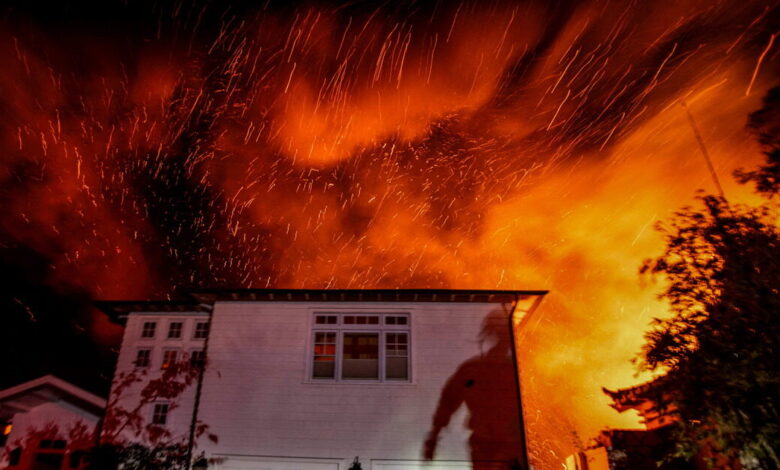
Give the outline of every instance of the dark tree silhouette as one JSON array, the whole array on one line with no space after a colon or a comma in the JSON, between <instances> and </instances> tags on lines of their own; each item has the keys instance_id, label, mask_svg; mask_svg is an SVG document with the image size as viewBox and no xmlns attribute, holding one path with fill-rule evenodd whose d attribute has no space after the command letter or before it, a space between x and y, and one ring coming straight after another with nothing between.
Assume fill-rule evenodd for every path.
<instances>
[{"instance_id":1,"label":"dark tree silhouette","mask_svg":"<svg viewBox=\"0 0 780 470\"><path fill-rule=\"evenodd\" d=\"M766 161L755 170L750 171L740 170L736 172L737 179L743 183L753 183L757 192L771 199L780 192L780 86L769 91L763 101L763 107L749 116L748 128L755 134L764 150Z\"/></svg>"},{"instance_id":2,"label":"dark tree silhouette","mask_svg":"<svg viewBox=\"0 0 780 470\"><path fill-rule=\"evenodd\" d=\"M644 262L641 272L663 275L667 282L661 297L670 303L672 312L668 318L654 320L640 358L640 366L645 369L667 371L665 391L668 403L678 416L675 455L688 457L706 454L741 460L742 467L757 469L780 469L780 237L777 224L779 207L774 199L780 189L780 88L775 88L764 98L764 108L750 115L749 126L764 148L766 163L753 171L738 170L735 176L743 183L753 182L757 193L767 197L767 202L757 208L730 204L726 199L709 195L700 196L703 208L685 208L676 214L669 223L658 227L666 236L666 248L661 256Z\"/></svg>"},{"instance_id":3,"label":"dark tree silhouette","mask_svg":"<svg viewBox=\"0 0 780 470\"><path fill-rule=\"evenodd\" d=\"M107 407L100 439L100 445L95 449L92 468L96 470L109 470L117 467L129 470L179 470L187 467L191 455L186 435L177 436L172 434L166 426L148 422L144 417L143 411L152 404L162 400L169 404L168 411L175 409L182 394L195 383L205 363L194 365L186 358L184 360L168 365L159 376L149 379L146 370L139 368L117 374ZM218 437L208 432L208 425L200 421L196 424L195 437L205 435L215 443ZM143 384L137 398L127 399L130 390Z\"/></svg>"}]
</instances>

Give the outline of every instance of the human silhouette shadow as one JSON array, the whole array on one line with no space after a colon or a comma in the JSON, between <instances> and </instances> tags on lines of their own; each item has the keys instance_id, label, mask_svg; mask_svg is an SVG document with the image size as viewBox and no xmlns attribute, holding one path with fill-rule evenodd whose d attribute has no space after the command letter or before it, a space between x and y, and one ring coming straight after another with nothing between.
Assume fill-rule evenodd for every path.
<instances>
[{"instance_id":1,"label":"human silhouette shadow","mask_svg":"<svg viewBox=\"0 0 780 470\"><path fill-rule=\"evenodd\" d=\"M478 338L482 347L491 344L486 351L463 362L447 381L441 393L436 411L433 416L432 425L424 445L424 459L434 460L440 432L448 425L453 414L465 403L469 416L465 425L471 432L469 443L473 470L497 470L522 469L524 460L524 445L519 408L519 390L513 355L509 319L507 314L500 310L494 310L485 317Z\"/></svg>"}]
</instances>

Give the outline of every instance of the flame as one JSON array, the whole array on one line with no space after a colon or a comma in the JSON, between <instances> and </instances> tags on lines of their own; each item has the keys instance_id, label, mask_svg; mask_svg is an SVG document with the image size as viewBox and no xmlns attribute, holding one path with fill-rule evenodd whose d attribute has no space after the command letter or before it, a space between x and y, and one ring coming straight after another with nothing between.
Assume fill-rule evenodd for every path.
<instances>
[{"instance_id":1,"label":"flame","mask_svg":"<svg viewBox=\"0 0 780 470\"><path fill-rule=\"evenodd\" d=\"M253 10L209 26L196 26L182 18L209 17L207 10L178 11L169 22L174 34L155 34L128 48L120 33L97 43L86 32L57 36L28 21L5 25L0 52L3 117L0 166L3 244L24 245L50 261L46 282L63 290L80 289L97 298L149 298L169 295L174 286L385 288L416 287L551 289L523 352L523 374L532 456L538 468L559 468L563 458L604 427L637 427L637 416L616 414L599 389L631 386L647 377L636 377L630 360L639 350L648 321L667 309L655 296L660 288L641 284L636 270L643 259L660 252L662 241L652 226L692 199L695 189L714 190L680 103L684 100L696 117L730 199L751 202L755 197L727 177L735 167L755 165L762 155L743 125L777 75L771 10L744 2L658 2L620 6L596 0L565 9L538 2L457 3L432 10L352 7ZM97 319L92 332L105 336L109 327Z\"/></svg>"}]
</instances>

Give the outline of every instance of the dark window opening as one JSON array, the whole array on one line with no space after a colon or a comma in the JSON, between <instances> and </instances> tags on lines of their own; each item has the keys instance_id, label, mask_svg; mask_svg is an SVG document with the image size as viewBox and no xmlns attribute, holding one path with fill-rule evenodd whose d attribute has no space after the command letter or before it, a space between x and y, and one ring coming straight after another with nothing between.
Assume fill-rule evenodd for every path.
<instances>
[{"instance_id":1,"label":"dark window opening","mask_svg":"<svg viewBox=\"0 0 780 470\"><path fill-rule=\"evenodd\" d=\"M155 404L152 418L152 423L156 425L165 425L167 422L167 418L169 409L169 405L166 403L159 403Z\"/></svg>"},{"instance_id":2,"label":"dark window opening","mask_svg":"<svg viewBox=\"0 0 780 470\"><path fill-rule=\"evenodd\" d=\"M156 322L145 322L143 325L141 337L144 338L154 338L156 329Z\"/></svg>"},{"instance_id":3,"label":"dark window opening","mask_svg":"<svg viewBox=\"0 0 780 470\"><path fill-rule=\"evenodd\" d=\"M20 447L16 447L16 448L9 452L8 460L9 466L16 466L20 464L23 449Z\"/></svg>"}]
</instances>

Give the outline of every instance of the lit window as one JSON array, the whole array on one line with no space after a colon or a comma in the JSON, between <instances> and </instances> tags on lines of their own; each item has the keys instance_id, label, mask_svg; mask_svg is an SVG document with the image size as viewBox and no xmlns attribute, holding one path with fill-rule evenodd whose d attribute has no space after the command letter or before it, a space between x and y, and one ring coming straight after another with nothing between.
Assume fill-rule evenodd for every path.
<instances>
[{"instance_id":1,"label":"lit window","mask_svg":"<svg viewBox=\"0 0 780 470\"><path fill-rule=\"evenodd\" d=\"M170 339L176 339L181 338L182 334L183 322L171 322L169 325L168 336L166 336Z\"/></svg>"},{"instance_id":2,"label":"lit window","mask_svg":"<svg viewBox=\"0 0 780 470\"><path fill-rule=\"evenodd\" d=\"M141 337L144 338L153 338L155 337L156 327L156 322L144 322L142 329Z\"/></svg>"},{"instance_id":3,"label":"lit window","mask_svg":"<svg viewBox=\"0 0 780 470\"><path fill-rule=\"evenodd\" d=\"M195 324L194 339L204 339L208 336L209 328L209 322L198 322Z\"/></svg>"},{"instance_id":4,"label":"lit window","mask_svg":"<svg viewBox=\"0 0 780 470\"><path fill-rule=\"evenodd\" d=\"M163 360L161 366L162 369L166 369L170 367L176 363L178 354L178 350L164 350Z\"/></svg>"},{"instance_id":5,"label":"lit window","mask_svg":"<svg viewBox=\"0 0 780 470\"><path fill-rule=\"evenodd\" d=\"M148 367L150 364L151 353L151 349L141 349L137 351L135 363L135 367Z\"/></svg>"},{"instance_id":6,"label":"lit window","mask_svg":"<svg viewBox=\"0 0 780 470\"><path fill-rule=\"evenodd\" d=\"M329 378L331 379L335 377L336 345L336 332L315 332L313 366L313 378Z\"/></svg>"},{"instance_id":7,"label":"lit window","mask_svg":"<svg viewBox=\"0 0 780 470\"><path fill-rule=\"evenodd\" d=\"M154 405L152 420L152 424L159 425L165 425L167 422L169 407L168 403L158 403Z\"/></svg>"},{"instance_id":8,"label":"lit window","mask_svg":"<svg viewBox=\"0 0 780 470\"><path fill-rule=\"evenodd\" d=\"M409 314L316 312L314 317L311 379L345 381L357 380L364 381L410 381L409 341L410 333Z\"/></svg>"},{"instance_id":9,"label":"lit window","mask_svg":"<svg viewBox=\"0 0 780 470\"><path fill-rule=\"evenodd\" d=\"M190 367L202 367L205 363L205 351L201 350L193 350L190 355Z\"/></svg>"},{"instance_id":10,"label":"lit window","mask_svg":"<svg viewBox=\"0 0 780 470\"><path fill-rule=\"evenodd\" d=\"M2 435L4 436L9 436L13 428L13 425L10 423L3 425L3 430Z\"/></svg>"}]
</instances>

